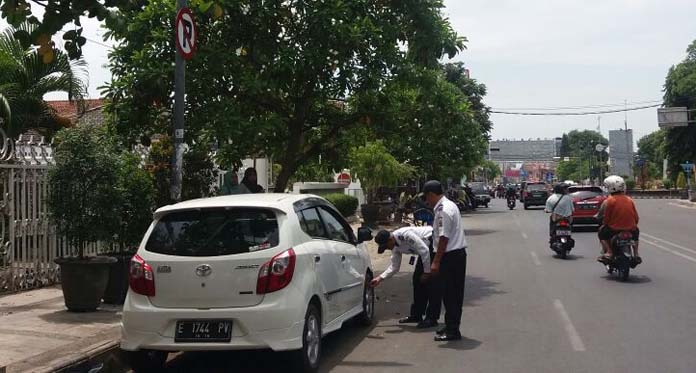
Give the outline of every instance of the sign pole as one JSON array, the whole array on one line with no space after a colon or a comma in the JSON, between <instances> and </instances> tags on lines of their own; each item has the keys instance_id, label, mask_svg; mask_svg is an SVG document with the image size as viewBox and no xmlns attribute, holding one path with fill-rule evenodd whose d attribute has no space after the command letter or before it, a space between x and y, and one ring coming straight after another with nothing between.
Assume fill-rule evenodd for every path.
<instances>
[{"instance_id":1,"label":"sign pole","mask_svg":"<svg viewBox=\"0 0 696 373\"><path fill-rule=\"evenodd\" d=\"M172 162L171 197L173 201L180 201L181 197L184 142L184 131L185 125L184 121L185 113L185 72L186 62L180 53L175 53L175 86L174 109L174 133L173 140L174 150ZM177 12L187 6L187 0L177 0ZM177 22L174 27L177 28Z\"/></svg>"}]
</instances>

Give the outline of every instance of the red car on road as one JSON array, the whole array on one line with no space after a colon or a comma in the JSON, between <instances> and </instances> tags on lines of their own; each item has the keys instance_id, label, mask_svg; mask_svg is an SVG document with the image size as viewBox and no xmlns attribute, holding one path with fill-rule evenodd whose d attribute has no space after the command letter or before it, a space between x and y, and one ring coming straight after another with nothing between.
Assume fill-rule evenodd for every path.
<instances>
[{"instance_id":1,"label":"red car on road","mask_svg":"<svg viewBox=\"0 0 696 373\"><path fill-rule=\"evenodd\" d=\"M583 225L595 225L599 228L599 223L595 217L602 203L608 198L602 188L595 186L571 186L569 189L569 193L573 200L574 210L572 217L574 226Z\"/></svg>"}]
</instances>

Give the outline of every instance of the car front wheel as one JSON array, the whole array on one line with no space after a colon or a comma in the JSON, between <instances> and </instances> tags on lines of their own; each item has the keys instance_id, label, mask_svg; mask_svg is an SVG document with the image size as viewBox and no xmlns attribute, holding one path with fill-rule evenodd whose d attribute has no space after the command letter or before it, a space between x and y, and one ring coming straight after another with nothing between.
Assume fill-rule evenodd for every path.
<instances>
[{"instance_id":1,"label":"car front wheel","mask_svg":"<svg viewBox=\"0 0 696 373\"><path fill-rule=\"evenodd\" d=\"M312 373L317 372L321 355L321 341L322 337L321 316L319 310L314 304L310 304L306 313L302 338L302 348L294 353L294 361L298 371Z\"/></svg>"},{"instance_id":2,"label":"car front wheel","mask_svg":"<svg viewBox=\"0 0 696 373\"><path fill-rule=\"evenodd\" d=\"M375 308L374 306L375 302L375 298L374 289L369 285L372 279L371 275L366 276L362 300L362 311L358 317L358 322L363 326L369 326L373 325Z\"/></svg>"}]
</instances>

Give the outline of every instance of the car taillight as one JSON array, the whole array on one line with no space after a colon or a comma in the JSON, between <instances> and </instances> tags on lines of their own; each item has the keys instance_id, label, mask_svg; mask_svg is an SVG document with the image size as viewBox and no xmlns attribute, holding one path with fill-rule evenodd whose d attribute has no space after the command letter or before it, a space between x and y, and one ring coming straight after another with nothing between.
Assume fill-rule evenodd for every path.
<instances>
[{"instance_id":1,"label":"car taillight","mask_svg":"<svg viewBox=\"0 0 696 373\"><path fill-rule=\"evenodd\" d=\"M151 297L155 296L155 291L154 274L152 268L143 258L136 254L131 260L129 270L129 287L136 293Z\"/></svg>"},{"instance_id":2,"label":"car taillight","mask_svg":"<svg viewBox=\"0 0 696 373\"><path fill-rule=\"evenodd\" d=\"M619 236L621 240L628 240L632 238L632 236L631 232L625 231L623 232L621 232Z\"/></svg>"},{"instance_id":3,"label":"car taillight","mask_svg":"<svg viewBox=\"0 0 696 373\"><path fill-rule=\"evenodd\" d=\"M523 195L524 195L525 198L528 197L529 194L526 190Z\"/></svg>"},{"instance_id":4,"label":"car taillight","mask_svg":"<svg viewBox=\"0 0 696 373\"><path fill-rule=\"evenodd\" d=\"M273 257L270 261L263 264L260 269L258 276L256 294L264 294L274 292L282 289L288 285L291 282L294 272L296 257L295 253L293 249L289 249Z\"/></svg>"}]
</instances>

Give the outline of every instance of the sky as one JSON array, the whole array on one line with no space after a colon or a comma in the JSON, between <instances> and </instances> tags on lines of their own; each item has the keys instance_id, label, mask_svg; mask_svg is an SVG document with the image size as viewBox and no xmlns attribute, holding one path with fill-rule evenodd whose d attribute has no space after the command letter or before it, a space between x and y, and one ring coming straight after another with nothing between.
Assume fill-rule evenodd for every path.
<instances>
[{"instance_id":1,"label":"sky","mask_svg":"<svg viewBox=\"0 0 696 373\"><path fill-rule=\"evenodd\" d=\"M660 100L665 77L669 67L684 59L686 47L696 38L696 23L692 20L696 11L696 1L690 0L444 0L446 7L444 12L457 32L468 39L467 48L453 60L465 63L471 72L471 76L489 88L485 103L493 109L567 107L630 103ZM574 129L597 129L598 115L575 117L529 117L493 114L492 139L552 138ZM111 78L106 66L108 49L102 42L103 31L95 19L84 19L84 35L90 39L83 50L89 69L89 96L99 98L99 87ZM634 129L635 140L657 129L656 108L628 112L628 127ZM624 113L600 115L601 132L608 137L608 130L624 127ZM51 99L65 99L60 95L51 95Z\"/></svg>"}]
</instances>

